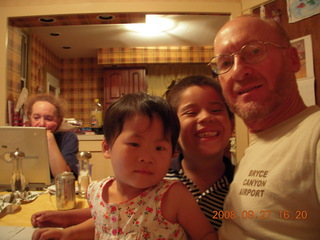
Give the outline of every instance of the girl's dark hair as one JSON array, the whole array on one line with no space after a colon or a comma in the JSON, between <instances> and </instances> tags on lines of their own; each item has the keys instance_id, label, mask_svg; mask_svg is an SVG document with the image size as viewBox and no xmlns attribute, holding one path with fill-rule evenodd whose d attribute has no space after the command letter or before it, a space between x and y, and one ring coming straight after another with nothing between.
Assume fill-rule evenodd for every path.
<instances>
[{"instance_id":1,"label":"girl's dark hair","mask_svg":"<svg viewBox=\"0 0 320 240\"><path fill-rule=\"evenodd\" d=\"M176 113L175 109L164 99L160 97L156 96L152 96L146 93L143 92L130 94L125 95L116 101L111 104L106 111L103 128L104 130L104 136L109 146L111 146L122 131L124 125L126 121L129 121L132 117L140 114L148 116L152 120L155 115L161 119L163 124L164 132L165 136L170 135L171 137L172 150L174 153L177 142L179 136L180 126L179 120Z\"/></svg>"},{"instance_id":2,"label":"girl's dark hair","mask_svg":"<svg viewBox=\"0 0 320 240\"><path fill-rule=\"evenodd\" d=\"M166 93L166 98L169 103L177 110L177 109L179 105L181 93L186 89L192 86L208 86L214 89L221 97L224 100L226 108L228 112L230 119L234 119L234 115L231 111L227 105L224 97L222 91L220 84L218 81L208 77L200 75L193 75L184 78L176 82Z\"/></svg>"}]
</instances>

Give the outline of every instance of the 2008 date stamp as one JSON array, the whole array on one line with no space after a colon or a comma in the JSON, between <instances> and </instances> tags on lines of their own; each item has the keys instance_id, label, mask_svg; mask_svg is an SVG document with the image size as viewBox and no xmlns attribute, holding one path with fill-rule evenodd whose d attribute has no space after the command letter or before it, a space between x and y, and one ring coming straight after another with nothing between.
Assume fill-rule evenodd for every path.
<instances>
[{"instance_id":1,"label":"2008 date stamp","mask_svg":"<svg viewBox=\"0 0 320 240\"><path fill-rule=\"evenodd\" d=\"M244 210L240 212L232 211L224 210L226 211L213 211L213 219L268 219L276 217L280 219L288 220L289 219L304 220L308 218L308 214L306 210L298 210L294 211L284 210L277 211L265 210L260 210L259 212L255 212L251 210Z\"/></svg>"}]
</instances>

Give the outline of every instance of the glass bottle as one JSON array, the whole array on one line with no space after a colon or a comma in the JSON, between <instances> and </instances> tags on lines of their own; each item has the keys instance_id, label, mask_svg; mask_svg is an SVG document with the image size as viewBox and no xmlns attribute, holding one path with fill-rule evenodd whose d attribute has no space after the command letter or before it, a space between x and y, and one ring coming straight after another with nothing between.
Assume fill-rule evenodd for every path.
<instances>
[{"instance_id":1,"label":"glass bottle","mask_svg":"<svg viewBox=\"0 0 320 240\"><path fill-rule=\"evenodd\" d=\"M91 109L90 117L91 127L92 131L93 131L97 134L102 134L103 119L102 121L103 110L102 106L99 102L99 99L95 99L94 102L94 103Z\"/></svg>"},{"instance_id":2,"label":"glass bottle","mask_svg":"<svg viewBox=\"0 0 320 240\"><path fill-rule=\"evenodd\" d=\"M22 170L22 162L25 156L25 154L17 148L16 151L11 153L10 156L13 166L13 170L11 180L11 188L12 192L18 191L22 191L21 192L25 190L26 184L25 177Z\"/></svg>"},{"instance_id":3,"label":"glass bottle","mask_svg":"<svg viewBox=\"0 0 320 240\"><path fill-rule=\"evenodd\" d=\"M86 198L87 187L88 187L91 181L91 166L89 162L89 160L91 157L92 156L90 152L84 151L78 153L79 165L78 185L79 190L78 195L78 196L82 198Z\"/></svg>"}]
</instances>

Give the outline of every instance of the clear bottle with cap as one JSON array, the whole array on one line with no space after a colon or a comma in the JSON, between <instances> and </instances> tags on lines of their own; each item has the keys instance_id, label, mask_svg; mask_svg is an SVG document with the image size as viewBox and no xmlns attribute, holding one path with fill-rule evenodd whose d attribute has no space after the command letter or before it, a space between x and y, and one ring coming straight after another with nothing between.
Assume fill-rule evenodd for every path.
<instances>
[{"instance_id":1,"label":"clear bottle with cap","mask_svg":"<svg viewBox=\"0 0 320 240\"><path fill-rule=\"evenodd\" d=\"M103 121L102 118L103 114L103 110L102 106L99 101L99 99L95 99L93 105L91 109L90 116L91 129L97 134L102 134Z\"/></svg>"},{"instance_id":2,"label":"clear bottle with cap","mask_svg":"<svg viewBox=\"0 0 320 240\"><path fill-rule=\"evenodd\" d=\"M78 192L78 196L82 198L86 198L87 188L89 185L91 181L91 166L89 162L89 161L91 157L92 156L90 152L84 151L78 153L79 165L78 184L78 188L79 188Z\"/></svg>"},{"instance_id":3,"label":"clear bottle with cap","mask_svg":"<svg viewBox=\"0 0 320 240\"><path fill-rule=\"evenodd\" d=\"M13 166L13 170L11 180L11 188L12 192L19 191L24 191L26 186L26 182L25 177L22 170L22 163L25 156L24 152L20 151L18 147L16 150L16 151L11 153L10 156Z\"/></svg>"}]
</instances>

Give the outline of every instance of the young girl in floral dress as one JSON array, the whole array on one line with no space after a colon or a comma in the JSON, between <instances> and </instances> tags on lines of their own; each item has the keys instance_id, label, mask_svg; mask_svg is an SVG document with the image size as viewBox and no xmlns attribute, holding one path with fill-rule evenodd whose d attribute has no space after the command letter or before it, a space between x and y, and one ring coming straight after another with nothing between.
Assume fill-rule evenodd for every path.
<instances>
[{"instance_id":1,"label":"young girl in floral dress","mask_svg":"<svg viewBox=\"0 0 320 240\"><path fill-rule=\"evenodd\" d=\"M78 225L53 231L60 231L65 239L83 239L89 236L96 239L162 239L208 239L212 240L217 239L216 233L209 222L202 213L193 196L183 184L177 181L163 179L169 168L179 134L179 120L175 111L168 102L159 97L151 96L145 93L126 95L111 105L106 111L104 125L104 131L103 152L105 157L111 160L115 176L104 179L90 184L87 195L92 214L92 218Z\"/></svg>"},{"instance_id":2,"label":"young girl in floral dress","mask_svg":"<svg viewBox=\"0 0 320 240\"><path fill-rule=\"evenodd\" d=\"M211 226L201 212L195 200L185 186L179 182L164 180L163 179L170 165L172 156L175 150L176 142L179 135L179 121L175 112L166 101L158 97L153 97L145 93L127 95L109 107L106 113L105 122L105 139L103 143L104 156L111 159L115 176L91 184L88 190L88 198L96 228L95 233L96 239L108 239L117 238L130 239L188 239L188 235L193 239L214 239L215 234Z\"/></svg>"}]
</instances>

